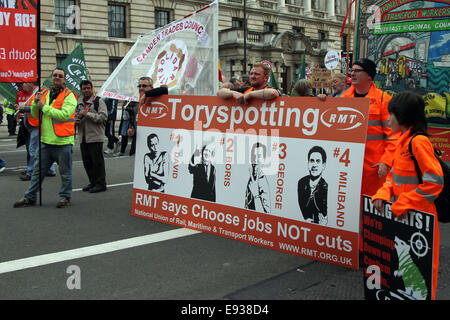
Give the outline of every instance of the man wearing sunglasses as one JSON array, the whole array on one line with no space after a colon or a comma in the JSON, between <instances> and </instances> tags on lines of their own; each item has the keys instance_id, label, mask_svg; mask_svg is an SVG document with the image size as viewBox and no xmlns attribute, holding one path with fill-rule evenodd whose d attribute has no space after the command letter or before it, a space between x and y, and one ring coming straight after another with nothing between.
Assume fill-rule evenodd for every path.
<instances>
[{"instance_id":1,"label":"man wearing sunglasses","mask_svg":"<svg viewBox=\"0 0 450 320\"><path fill-rule=\"evenodd\" d=\"M164 86L156 88L153 87L153 80L149 77L140 77L138 85L140 103L135 102L131 102L127 108L129 115L129 122L127 134L132 137L132 144L130 150L130 156L134 155L136 146L136 136L137 120L137 116L139 109L139 105L145 103L145 99L148 98L157 97L164 94L168 94L168 87ZM121 156L125 153L128 137L122 137Z\"/></svg>"},{"instance_id":2,"label":"man wearing sunglasses","mask_svg":"<svg viewBox=\"0 0 450 320\"><path fill-rule=\"evenodd\" d=\"M139 103L137 102L130 102L127 107L127 111L129 115L128 127L127 131L127 135L122 136L120 153L113 154L115 155L124 155L125 153L128 142L128 137L132 137L132 141L129 154L131 156L135 155L136 143L136 138L137 118ZM144 96L147 90L153 89L153 80L149 77L142 77L139 79L138 86L139 96L140 98Z\"/></svg>"},{"instance_id":3,"label":"man wearing sunglasses","mask_svg":"<svg viewBox=\"0 0 450 320\"><path fill-rule=\"evenodd\" d=\"M363 59L354 62L351 71L351 78L352 84L350 88L343 93L342 97L365 97L370 99L369 120L365 151L363 170L362 193L371 196L381 187L392 163L393 154L396 146L395 140L391 137L393 133L387 122L389 117L388 106L391 96L376 87L373 81L376 74L376 64L372 61L368 59Z\"/></svg>"},{"instance_id":4,"label":"man wearing sunglasses","mask_svg":"<svg viewBox=\"0 0 450 320\"><path fill-rule=\"evenodd\" d=\"M77 101L72 91L65 87L65 71L57 67L52 73L51 77L52 83L50 90L46 89L36 94L31 106L31 113L33 117L39 119L41 116L41 142L40 146L41 150L36 153L41 155L36 159L30 183L24 197L14 204L14 208L32 206L36 204L37 192L45 176L53 162L57 162L59 166L59 170L62 184L59 193L60 199L56 206L58 208L63 208L69 205L72 193L72 150L74 142L75 126L75 110Z\"/></svg>"}]
</instances>

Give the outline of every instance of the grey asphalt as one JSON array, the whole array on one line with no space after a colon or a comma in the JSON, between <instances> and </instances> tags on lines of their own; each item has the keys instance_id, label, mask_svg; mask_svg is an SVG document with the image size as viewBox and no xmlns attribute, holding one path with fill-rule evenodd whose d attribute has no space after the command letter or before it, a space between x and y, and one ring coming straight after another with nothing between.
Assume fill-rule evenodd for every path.
<instances>
[{"instance_id":1,"label":"grey asphalt","mask_svg":"<svg viewBox=\"0 0 450 320\"><path fill-rule=\"evenodd\" d=\"M169 300L364 300L362 271L355 271L203 233L193 235L112 252L49 264L0 274L0 300L21 299L44 300L48 299L113 300L129 300L144 299ZM81 160L78 143L74 146L73 163L73 195L71 207L61 209L55 208L60 180L59 176L46 178L43 184L42 206L14 209L12 204L21 197L29 184L18 179L25 166L26 152L24 146L16 150L14 137L8 137L4 121L0 126L0 158L7 160L7 168L0 176L0 263L74 249L173 230L177 227L131 216L132 184L135 157L121 157L105 156L108 188L106 192L91 194L79 190L88 183ZM449 273L450 265L450 224L440 226L441 248L440 270L437 299L450 299ZM67 283L72 274L66 271L71 266L79 267L81 288L70 289Z\"/></svg>"}]
</instances>

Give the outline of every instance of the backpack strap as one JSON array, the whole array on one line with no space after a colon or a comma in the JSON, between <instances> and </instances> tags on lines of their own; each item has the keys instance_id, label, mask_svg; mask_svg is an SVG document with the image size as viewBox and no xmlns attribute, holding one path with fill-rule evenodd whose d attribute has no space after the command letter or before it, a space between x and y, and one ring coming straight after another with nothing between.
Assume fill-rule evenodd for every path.
<instances>
[{"instance_id":1,"label":"backpack strap","mask_svg":"<svg viewBox=\"0 0 450 320\"><path fill-rule=\"evenodd\" d=\"M99 107L99 102L100 98L98 95L94 100L94 107L95 111L99 112L98 111Z\"/></svg>"},{"instance_id":2,"label":"backpack strap","mask_svg":"<svg viewBox=\"0 0 450 320\"><path fill-rule=\"evenodd\" d=\"M411 160L414 162L415 169L420 183L421 185L423 182L422 177L422 173L419 166L417 161L412 151L412 140L418 135L422 135L426 136L426 135L421 133L417 133L410 139L409 143L408 148L410 155Z\"/></svg>"}]
</instances>

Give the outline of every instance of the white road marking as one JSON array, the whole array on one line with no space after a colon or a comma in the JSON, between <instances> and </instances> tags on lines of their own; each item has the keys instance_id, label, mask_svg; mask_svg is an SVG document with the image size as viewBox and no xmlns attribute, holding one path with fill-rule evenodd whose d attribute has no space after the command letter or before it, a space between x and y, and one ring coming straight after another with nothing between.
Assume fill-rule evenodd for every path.
<instances>
[{"instance_id":1,"label":"white road marking","mask_svg":"<svg viewBox=\"0 0 450 320\"><path fill-rule=\"evenodd\" d=\"M95 245L75 249L54 253L47 254L0 263L0 274L12 272L36 267L71 260L112 252L135 247L164 241L192 235L202 232L194 230L182 228L179 228L163 232L142 236Z\"/></svg>"},{"instance_id":2,"label":"white road marking","mask_svg":"<svg viewBox=\"0 0 450 320\"><path fill-rule=\"evenodd\" d=\"M134 183L132 182L125 182L127 183L123 183L113 184L107 185L107 188L126 185L131 185ZM76 188L78 189L73 189L72 192L81 191L82 191L82 188Z\"/></svg>"}]
</instances>

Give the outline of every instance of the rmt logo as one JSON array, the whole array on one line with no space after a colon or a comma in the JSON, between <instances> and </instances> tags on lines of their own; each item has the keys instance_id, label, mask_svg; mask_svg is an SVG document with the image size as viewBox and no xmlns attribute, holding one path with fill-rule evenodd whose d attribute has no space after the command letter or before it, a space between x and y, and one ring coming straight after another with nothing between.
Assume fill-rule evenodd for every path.
<instances>
[{"instance_id":1,"label":"rmt logo","mask_svg":"<svg viewBox=\"0 0 450 320\"><path fill-rule=\"evenodd\" d=\"M320 120L325 126L329 128L333 126L338 130L351 130L363 125L365 119L363 114L359 110L349 107L336 107L325 110L321 115Z\"/></svg>"},{"instance_id":2,"label":"rmt logo","mask_svg":"<svg viewBox=\"0 0 450 320\"><path fill-rule=\"evenodd\" d=\"M148 117L151 119L160 119L165 117L168 113L168 107L163 103L155 101L152 101L152 102L144 104L144 105L140 107L140 112L144 117Z\"/></svg>"}]
</instances>

